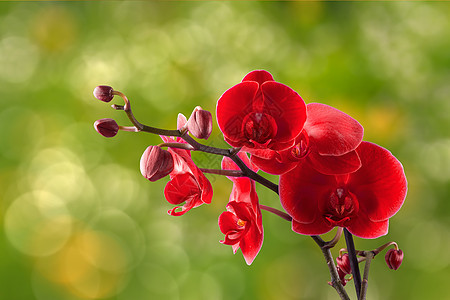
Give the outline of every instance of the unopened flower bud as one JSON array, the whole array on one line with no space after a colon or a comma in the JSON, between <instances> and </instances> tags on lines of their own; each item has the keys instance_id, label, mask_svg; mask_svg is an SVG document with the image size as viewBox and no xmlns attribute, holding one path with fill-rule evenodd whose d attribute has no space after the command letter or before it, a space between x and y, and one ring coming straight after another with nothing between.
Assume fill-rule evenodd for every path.
<instances>
[{"instance_id":1,"label":"unopened flower bud","mask_svg":"<svg viewBox=\"0 0 450 300\"><path fill-rule=\"evenodd\" d=\"M113 88L109 86L101 85L95 88L93 92L95 98L96 98L99 100L106 102L110 102L113 98L114 97L113 92Z\"/></svg>"},{"instance_id":2,"label":"unopened flower bud","mask_svg":"<svg viewBox=\"0 0 450 300\"><path fill-rule=\"evenodd\" d=\"M344 286L346 285L348 281L345 277L345 276L350 273L345 273L338 265L337 269L338 275L342 285Z\"/></svg>"},{"instance_id":3,"label":"unopened flower bud","mask_svg":"<svg viewBox=\"0 0 450 300\"><path fill-rule=\"evenodd\" d=\"M202 109L198 105L194 110L189 119L187 125L189 131L196 137L202 139L208 139L212 131L212 116L210 112Z\"/></svg>"},{"instance_id":4,"label":"unopened flower bud","mask_svg":"<svg viewBox=\"0 0 450 300\"><path fill-rule=\"evenodd\" d=\"M105 119L100 119L94 122L94 126L95 130L103 136L106 137L113 137L118 133L119 127L116 121L112 119L108 118L103 118Z\"/></svg>"},{"instance_id":5,"label":"unopened flower bud","mask_svg":"<svg viewBox=\"0 0 450 300\"><path fill-rule=\"evenodd\" d=\"M346 253L341 256L336 257L336 260L337 264L341 271L345 273L346 274L351 274L351 269L349 255Z\"/></svg>"},{"instance_id":6,"label":"unopened flower bud","mask_svg":"<svg viewBox=\"0 0 450 300\"><path fill-rule=\"evenodd\" d=\"M387 264L390 269L397 270L400 266L402 262L403 258L404 255L402 250L399 250L391 249L389 250L388 250L385 256L385 259Z\"/></svg>"},{"instance_id":7,"label":"unopened flower bud","mask_svg":"<svg viewBox=\"0 0 450 300\"><path fill-rule=\"evenodd\" d=\"M144 152L141 158L140 163L140 170L142 175L146 178L151 181L155 181L168 175L173 170L174 166L174 162L171 153L157 146L149 146Z\"/></svg>"}]
</instances>

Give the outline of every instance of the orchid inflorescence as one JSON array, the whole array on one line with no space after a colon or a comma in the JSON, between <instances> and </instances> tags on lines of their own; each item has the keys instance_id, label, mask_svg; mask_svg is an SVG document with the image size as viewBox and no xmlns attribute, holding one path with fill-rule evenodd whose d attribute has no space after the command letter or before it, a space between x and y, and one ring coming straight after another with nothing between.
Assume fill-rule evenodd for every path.
<instances>
[{"instance_id":1,"label":"orchid inflorescence","mask_svg":"<svg viewBox=\"0 0 450 300\"><path fill-rule=\"evenodd\" d=\"M220 243L231 245L234 253L240 248L247 265L251 265L261 248L263 241L263 226L261 210L269 211L290 222L294 232L312 237L322 250L330 271L332 285L342 299L349 299L343 286L353 278L358 299L365 299L370 261L381 251L392 244L396 247L387 252L385 259L390 269L398 270L403 258L403 253L393 241L371 251L357 251L354 246L353 235L363 238L373 239L387 234L389 220L401 207L406 197L407 183L402 165L388 150L371 142L363 141L363 128L359 122L345 113L325 104L315 103L306 104L299 94L289 87L274 80L269 71L255 70L246 75L241 82L224 92L217 103L216 112L217 122L225 140L231 147L227 149L213 147L199 143L197 139L209 139L213 123L211 113L199 107L195 108L189 118L179 113L177 120L177 130L168 130L144 125L138 122L131 111L130 103L126 96L108 86L97 86L94 91L94 97L108 103L117 95L123 98L125 105L112 105L113 109L125 111L133 126L120 126L112 119L99 119L94 124L95 129L104 137L114 137L119 131L146 132L160 135L163 142L158 145L151 145L144 152L140 161L141 174L151 182L169 176L169 180L164 190L165 199L175 206L167 212L173 216L180 216L201 205L211 203L214 189L204 173L211 173L227 176L233 183L229 201L224 212L219 216L218 225L225 238ZM200 169L191 158L191 151L199 151L223 157L221 169ZM277 193L284 211L260 204L256 188L256 182ZM344 232L348 249L342 249L334 264L330 250L338 241ZM280 176L278 185L259 175L259 171ZM326 233L338 227L334 240L326 242L319 235ZM358 263L365 261L364 276L361 280Z\"/></svg>"}]
</instances>

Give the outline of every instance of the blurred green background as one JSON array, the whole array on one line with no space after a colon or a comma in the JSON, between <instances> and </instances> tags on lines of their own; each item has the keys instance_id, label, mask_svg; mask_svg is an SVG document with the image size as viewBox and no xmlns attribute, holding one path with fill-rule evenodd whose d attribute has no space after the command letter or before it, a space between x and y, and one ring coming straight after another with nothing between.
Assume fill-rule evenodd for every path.
<instances>
[{"instance_id":1,"label":"blurred green background","mask_svg":"<svg viewBox=\"0 0 450 300\"><path fill-rule=\"evenodd\" d=\"M94 99L92 91L96 85L105 84L125 93L131 100L136 117L144 124L173 129L179 112L189 115L197 104L214 113L216 101L225 90L237 83L252 69L267 69L278 81L293 87L307 102L320 102L332 105L355 117L365 128L365 139L387 147L404 165L409 183L409 192L403 208L391 219L389 235L373 240L355 239L357 249L369 250L389 241L397 241L406 254L403 265L395 272L387 268L382 253L372 264L367 299L448 299L450 251L450 186L450 4L417 2L121 2L0 2L0 232L0 299L14 300L93 299L338 299L336 292L327 285L329 274L320 250L310 238L292 233L289 223L263 211L265 234L264 246L251 267L247 266L240 252L233 256L231 247L218 243L223 238L216 221L228 201L231 181L211 175L215 195L211 205L198 208L181 217L170 217L166 211L172 207L164 200L163 189L167 179L152 184L139 174L139 158L148 145L160 143L159 136L121 132L115 138L107 139L97 134L92 125L96 119L113 117L122 125L130 125L125 115ZM220 158L196 152L194 159L202 168L220 167ZM258 185L261 204L280 207L276 195ZM208 143L220 147L226 146L216 126ZM354 288L351 282L346 288L353 299ZM344 244L342 240L333 251L334 257Z\"/></svg>"}]
</instances>

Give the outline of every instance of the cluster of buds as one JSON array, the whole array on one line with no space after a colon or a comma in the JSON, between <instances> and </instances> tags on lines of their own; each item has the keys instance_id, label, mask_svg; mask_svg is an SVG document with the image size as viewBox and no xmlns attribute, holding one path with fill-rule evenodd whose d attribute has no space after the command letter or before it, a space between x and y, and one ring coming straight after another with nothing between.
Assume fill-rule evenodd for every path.
<instances>
[{"instance_id":1,"label":"cluster of buds","mask_svg":"<svg viewBox=\"0 0 450 300\"><path fill-rule=\"evenodd\" d=\"M406 196L407 182L402 165L388 150L378 145L363 140L364 129L358 121L338 109L319 103L306 104L299 94L289 87L276 81L268 71L256 70L246 75L241 82L224 92L217 102L216 111L217 122L225 140L232 148L223 149L201 144L197 139L208 140L213 128L212 114L198 106L194 108L188 120L183 114L178 114L176 130L169 130L156 128L139 123L132 113L129 100L124 94L106 85L95 87L94 96L104 102L110 102L116 94L125 101L125 105L112 105L113 109L125 111L133 126L120 126L112 119L100 119L93 124L98 133L106 137L113 137L120 131L138 132L143 131L159 135L163 142L157 145L151 145L144 152L140 161L140 173L151 182L168 176L170 179L165 186L164 195L167 201L176 206L168 211L170 215L180 216L199 205L212 203L213 187L204 173L212 173L227 176L233 183L229 201L219 219L219 227L225 237L222 243L231 246L234 252L241 250L247 264L251 264L261 249L263 240L263 227L261 209L273 213L292 223L292 230L298 234L316 237L338 227L338 233L332 243L326 243L329 248L335 245L344 229L346 233L346 240L354 236L373 239L387 234L389 220L402 206ZM356 250L353 245L348 254L341 254L337 259L337 272L343 285L347 283L346 275L355 273L357 266ZM209 169L199 168L190 156L193 150L223 156L222 169ZM260 204L256 189L255 181L277 193L284 211ZM389 268L397 270L401 263L404 253L397 248L388 251L386 258ZM258 171L281 176L278 185L261 176Z\"/></svg>"},{"instance_id":2,"label":"cluster of buds","mask_svg":"<svg viewBox=\"0 0 450 300\"><path fill-rule=\"evenodd\" d=\"M395 248L388 250L385 255L385 260L389 269L396 270L399 268L402 263L403 259L403 250L399 249L397 243L393 242L389 242L374 250L369 252L365 251L359 251L358 253L360 256L358 260L358 263L365 261L370 254L371 259L379 253L390 245L394 245ZM344 253L347 249L341 249L337 258L336 256L337 273L338 271L339 279L344 287L352 278L352 276L348 277L346 275L352 275L352 272L350 260L348 253Z\"/></svg>"}]
</instances>

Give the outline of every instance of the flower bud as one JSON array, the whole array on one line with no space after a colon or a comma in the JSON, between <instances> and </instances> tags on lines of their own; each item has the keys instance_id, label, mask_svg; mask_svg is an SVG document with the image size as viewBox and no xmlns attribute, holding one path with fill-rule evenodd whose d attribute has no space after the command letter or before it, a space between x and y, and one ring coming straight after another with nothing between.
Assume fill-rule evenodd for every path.
<instances>
[{"instance_id":1,"label":"flower bud","mask_svg":"<svg viewBox=\"0 0 450 300\"><path fill-rule=\"evenodd\" d=\"M348 281L345 277L345 276L350 273L345 273L338 265L337 269L338 275L342 285L344 286L346 285Z\"/></svg>"},{"instance_id":2,"label":"flower bud","mask_svg":"<svg viewBox=\"0 0 450 300\"><path fill-rule=\"evenodd\" d=\"M171 173L174 167L174 162L171 153L157 146L149 146L144 152L140 160L140 170L142 175L146 178L152 182L164 177Z\"/></svg>"},{"instance_id":3,"label":"flower bud","mask_svg":"<svg viewBox=\"0 0 450 300\"><path fill-rule=\"evenodd\" d=\"M403 251L401 250L389 249L391 250L388 250L385 256L385 259L387 264L390 269L397 270L400 266L402 262L403 258Z\"/></svg>"},{"instance_id":4,"label":"flower bud","mask_svg":"<svg viewBox=\"0 0 450 300\"><path fill-rule=\"evenodd\" d=\"M113 98L114 97L113 92L113 88L109 86L101 85L95 88L93 92L95 98L96 98L99 100L106 102L110 102Z\"/></svg>"},{"instance_id":5,"label":"flower bud","mask_svg":"<svg viewBox=\"0 0 450 300\"><path fill-rule=\"evenodd\" d=\"M341 256L336 257L336 261L338 266L343 273L347 274L351 274L351 269L349 255L346 253Z\"/></svg>"},{"instance_id":6,"label":"flower bud","mask_svg":"<svg viewBox=\"0 0 450 300\"><path fill-rule=\"evenodd\" d=\"M212 116L210 112L202 109L198 105L194 110L189 119L187 125L189 131L196 137L202 139L208 139L212 131Z\"/></svg>"},{"instance_id":7,"label":"flower bud","mask_svg":"<svg viewBox=\"0 0 450 300\"><path fill-rule=\"evenodd\" d=\"M103 136L106 137L113 137L118 133L119 127L115 120L108 118L103 118L105 119L101 119L94 122L94 126L95 130Z\"/></svg>"}]
</instances>

